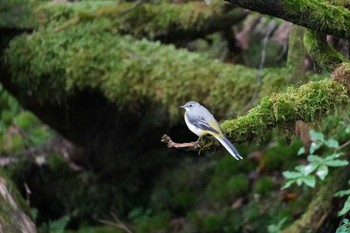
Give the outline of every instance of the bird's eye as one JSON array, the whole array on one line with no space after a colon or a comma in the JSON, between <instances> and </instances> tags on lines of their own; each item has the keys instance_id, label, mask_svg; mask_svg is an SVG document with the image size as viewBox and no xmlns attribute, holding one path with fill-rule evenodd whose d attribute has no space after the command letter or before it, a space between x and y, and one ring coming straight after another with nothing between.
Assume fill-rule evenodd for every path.
<instances>
[{"instance_id":1,"label":"bird's eye","mask_svg":"<svg viewBox=\"0 0 350 233\"><path fill-rule=\"evenodd\" d=\"M192 104L190 104L189 107L192 107Z\"/></svg>"}]
</instances>

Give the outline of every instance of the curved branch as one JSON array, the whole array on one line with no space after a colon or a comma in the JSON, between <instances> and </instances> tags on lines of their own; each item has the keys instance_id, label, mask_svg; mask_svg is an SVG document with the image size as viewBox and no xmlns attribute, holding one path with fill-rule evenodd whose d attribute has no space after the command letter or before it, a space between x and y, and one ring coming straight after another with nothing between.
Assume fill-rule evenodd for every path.
<instances>
[{"instance_id":1,"label":"curved branch","mask_svg":"<svg viewBox=\"0 0 350 233\"><path fill-rule=\"evenodd\" d=\"M315 31L333 35L343 38L350 38L350 11L342 6L336 6L317 0L272 0L268 1L254 0L226 0L245 8L265 14L277 17L308 28Z\"/></svg>"},{"instance_id":2,"label":"curved branch","mask_svg":"<svg viewBox=\"0 0 350 233\"><path fill-rule=\"evenodd\" d=\"M326 39L326 35L322 35L318 33L312 32L308 30L307 30L304 35L304 44L307 51L311 56L311 57L315 59L317 63L324 67L329 71L332 71L343 62L348 62L348 59L347 59L341 54L331 47L328 43Z\"/></svg>"},{"instance_id":3,"label":"curved branch","mask_svg":"<svg viewBox=\"0 0 350 233\"><path fill-rule=\"evenodd\" d=\"M311 122L323 118L328 114L340 111L346 107L350 101L346 88L338 82L330 80L322 80L324 81L312 82L304 85L299 88L291 88L285 93L276 94L262 100L259 105L252 109L245 115L232 120L226 120L221 125L222 129L233 141L240 142L250 141L254 138L259 139L263 138L266 133L275 127L291 131L294 129L294 125L297 120L302 120L305 122Z\"/></svg>"}]
</instances>

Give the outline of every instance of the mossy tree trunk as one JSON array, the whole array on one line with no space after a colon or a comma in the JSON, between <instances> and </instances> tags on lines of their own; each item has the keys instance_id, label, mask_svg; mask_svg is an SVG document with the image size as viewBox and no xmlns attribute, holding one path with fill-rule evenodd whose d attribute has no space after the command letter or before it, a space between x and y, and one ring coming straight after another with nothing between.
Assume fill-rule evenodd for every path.
<instances>
[{"instance_id":1,"label":"mossy tree trunk","mask_svg":"<svg viewBox=\"0 0 350 233\"><path fill-rule=\"evenodd\" d=\"M11 183L6 177L0 175L0 232L9 233L33 233L37 232L35 226L33 222L29 217L23 210L20 204L25 205L24 202L18 194L15 188Z\"/></svg>"}]
</instances>

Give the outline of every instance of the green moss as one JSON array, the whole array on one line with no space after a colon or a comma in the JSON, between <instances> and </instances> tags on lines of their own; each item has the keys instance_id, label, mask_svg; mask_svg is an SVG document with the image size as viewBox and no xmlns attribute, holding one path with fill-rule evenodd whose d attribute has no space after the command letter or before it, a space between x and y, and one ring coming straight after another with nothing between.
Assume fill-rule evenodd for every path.
<instances>
[{"instance_id":1,"label":"green moss","mask_svg":"<svg viewBox=\"0 0 350 233\"><path fill-rule=\"evenodd\" d=\"M202 224L203 232L213 233L218 232L222 232L223 226L225 221L224 217L218 214L216 215L212 215L206 216L203 220Z\"/></svg>"},{"instance_id":2,"label":"green moss","mask_svg":"<svg viewBox=\"0 0 350 233\"><path fill-rule=\"evenodd\" d=\"M19 127L23 130L27 130L31 128L32 127L38 126L40 123L38 119L32 113L28 111L24 111L22 112L14 118L13 122Z\"/></svg>"},{"instance_id":3,"label":"green moss","mask_svg":"<svg viewBox=\"0 0 350 233\"><path fill-rule=\"evenodd\" d=\"M332 5L324 1L314 0L283 0L282 3L283 7L287 13L284 15L294 18L293 22L297 24L306 26L306 27L316 31L322 32L325 34L330 34L335 35L341 37L350 38L350 32L348 29L350 26L350 17L349 10L342 6L338 6Z\"/></svg>"},{"instance_id":4,"label":"green moss","mask_svg":"<svg viewBox=\"0 0 350 233\"><path fill-rule=\"evenodd\" d=\"M242 174L240 175L236 175L231 177L227 182L227 189L230 194L235 197L237 197L243 195L247 192L249 187L248 178L246 174Z\"/></svg>"},{"instance_id":5,"label":"green moss","mask_svg":"<svg viewBox=\"0 0 350 233\"><path fill-rule=\"evenodd\" d=\"M274 185L273 181L271 177L265 176L256 181L254 185L254 192L259 194L263 196L267 196L272 192L273 192Z\"/></svg>"},{"instance_id":6,"label":"green moss","mask_svg":"<svg viewBox=\"0 0 350 233\"><path fill-rule=\"evenodd\" d=\"M170 222L171 216L169 212L161 212L153 216L145 218L140 221L136 221L136 225L132 228L135 228L135 232L142 233L161 232L168 232L170 227Z\"/></svg>"},{"instance_id":7,"label":"green moss","mask_svg":"<svg viewBox=\"0 0 350 233\"><path fill-rule=\"evenodd\" d=\"M0 28L5 28L28 29L32 29L38 26L38 24L34 16L34 11L35 7L39 5L43 1L35 0L28 1L26 0L2 0L0 4Z\"/></svg>"},{"instance_id":8,"label":"green moss","mask_svg":"<svg viewBox=\"0 0 350 233\"><path fill-rule=\"evenodd\" d=\"M262 158L263 167L264 171L268 172L281 171L292 169L297 165L297 157L295 156L297 152L302 145L300 141L298 140L293 140L293 142L289 145L287 145L285 135L278 135L280 136L275 135L275 137L279 137L277 143L277 145L266 149L265 154Z\"/></svg>"},{"instance_id":9,"label":"green moss","mask_svg":"<svg viewBox=\"0 0 350 233\"><path fill-rule=\"evenodd\" d=\"M333 70L339 65L344 62L348 62L349 60L347 59L334 49L330 47L326 40L325 36L318 35L317 33L306 31L304 37L304 43L305 47L308 52L316 61L318 63L323 67L325 67L328 71L332 71Z\"/></svg>"},{"instance_id":10,"label":"green moss","mask_svg":"<svg viewBox=\"0 0 350 233\"><path fill-rule=\"evenodd\" d=\"M208 185L207 190L206 192L209 199L210 200L211 199L220 203L230 203L243 195L248 191L249 187L248 179L246 174L234 174L230 177L222 176L218 175L214 175Z\"/></svg>"},{"instance_id":11,"label":"green moss","mask_svg":"<svg viewBox=\"0 0 350 233\"><path fill-rule=\"evenodd\" d=\"M252 98L246 93L254 93L256 86L256 71L239 65L234 66L221 63L187 51L145 40L136 40L129 36L121 36L110 30L109 24L102 20L97 20L91 22L78 25L56 33L49 31L41 30L28 36L22 36L16 39L12 40L6 56L7 63L11 70L13 81L32 97L43 103L53 101L61 102L78 90L93 89L100 92L110 101L121 107L128 105L136 107L140 104L148 101L169 106L169 112L173 119L183 114L177 107L190 99L199 100L207 106L216 106L213 110L221 114L239 109L246 105ZM270 70L264 70L262 79L263 83L261 94L269 93L285 83L283 76L284 70Z\"/></svg>"},{"instance_id":12,"label":"green moss","mask_svg":"<svg viewBox=\"0 0 350 233\"><path fill-rule=\"evenodd\" d=\"M249 141L254 138L261 140L272 128L277 127L287 132L294 130L294 123L298 120L302 120L305 122L314 122L329 114L345 109L349 102L346 89L340 83L329 80L323 80L316 82L311 82L298 88L289 88L285 93L275 94L265 98L256 107L252 109L245 115L232 120L226 120L220 125L225 133L234 141Z\"/></svg>"},{"instance_id":13,"label":"green moss","mask_svg":"<svg viewBox=\"0 0 350 233\"><path fill-rule=\"evenodd\" d=\"M136 5L133 3L121 1L87 1L76 4L57 4L49 3L40 7L37 14L39 19L45 27L48 25L57 31L65 29L80 23L84 23L93 21L97 19L108 20L112 28L122 34L127 33L140 38L144 37L151 38L172 34L176 37L176 32L190 30L199 31L205 29L209 23L213 23L221 14L225 15L220 4L213 7L207 7L201 2L189 2L185 4L174 4L162 2L157 4L151 4L145 3ZM226 17L225 20L230 20L235 19L234 14L233 17Z\"/></svg>"},{"instance_id":14,"label":"green moss","mask_svg":"<svg viewBox=\"0 0 350 233\"><path fill-rule=\"evenodd\" d=\"M72 231L72 230L65 231L65 233L124 233L124 231L118 228L109 226L102 226L98 227L92 227L82 228L76 231Z\"/></svg>"}]
</instances>

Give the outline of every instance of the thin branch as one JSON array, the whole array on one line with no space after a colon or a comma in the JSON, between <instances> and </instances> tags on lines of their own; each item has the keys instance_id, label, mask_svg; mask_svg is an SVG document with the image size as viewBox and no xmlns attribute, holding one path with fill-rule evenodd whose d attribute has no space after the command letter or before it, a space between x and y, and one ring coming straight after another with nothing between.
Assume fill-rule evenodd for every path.
<instances>
[{"instance_id":1,"label":"thin branch","mask_svg":"<svg viewBox=\"0 0 350 233\"><path fill-rule=\"evenodd\" d=\"M129 228L121 221L119 219L114 213L111 213L112 216L115 221L115 222L110 221L101 219L99 219L99 223L100 222L107 225L118 228L126 232L127 233L133 233L133 231Z\"/></svg>"},{"instance_id":2,"label":"thin branch","mask_svg":"<svg viewBox=\"0 0 350 233\"><path fill-rule=\"evenodd\" d=\"M338 147L336 150L340 150L348 146L349 144L350 146L350 140L346 142Z\"/></svg>"},{"instance_id":3,"label":"thin branch","mask_svg":"<svg viewBox=\"0 0 350 233\"><path fill-rule=\"evenodd\" d=\"M195 151L200 149L200 146L198 142L182 143L177 143L173 141L172 140L170 137L165 134L162 137L161 142L166 143L169 148L184 149L191 150L195 150Z\"/></svg>"}]
</instances>

